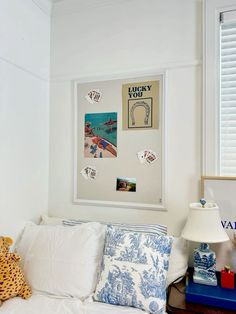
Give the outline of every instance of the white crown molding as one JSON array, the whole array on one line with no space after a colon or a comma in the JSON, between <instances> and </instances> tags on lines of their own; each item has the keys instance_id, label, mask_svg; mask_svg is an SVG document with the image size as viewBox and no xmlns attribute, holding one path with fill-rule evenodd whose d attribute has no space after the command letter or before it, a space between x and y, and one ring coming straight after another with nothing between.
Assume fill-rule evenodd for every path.
<instances>
[{"instance_id":1,"label":"white crown molding","mask_svg":"<svg viewBox=\"0 0 236 314\"><path fill-rule=\"evenodd\" d=\"M51 15L52 5L52 1L48 0L32 0L32 2L46 14L50 16Z\"/></svg>"},{"instance_id":2,"label":"white crown molding","mask_svg":"<svg viewBox=\"0 0 236 314\"><path fill-rule=\"evenodd\" d=\"M174 69L194 67L202 66L202 59L196 59L194 60L186 60L182 62L176 63L168 63L154 64L138 70L132 68L121 71L114 71L104 73L96 71L96 75L94 72L88 73L80 73L76 72L63 75L51 75L50 79L52 83L53 82L68 81L75 80L85 82L89 82L98 80L103 79L101 80L115 79L124 78L124 73L128 73L132 76L143 76L147 73L155 75L161 71L174 70Z\"/></svg>"}]
</instances>

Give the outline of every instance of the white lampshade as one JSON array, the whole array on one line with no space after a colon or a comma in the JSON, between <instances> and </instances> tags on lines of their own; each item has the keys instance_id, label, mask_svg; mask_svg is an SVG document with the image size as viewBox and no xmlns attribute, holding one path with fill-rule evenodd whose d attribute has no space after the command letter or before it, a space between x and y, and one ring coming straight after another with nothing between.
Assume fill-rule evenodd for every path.
<instances>
[{"instance_id":1,"label":"white lampshade","mask_svg":"<svg viewBox=\"0 0 236 314\"><path fill-rule=\"evenodd\" d=\"M182 237L185 239L196 242L213 243L223 242L229 240L229 238L223 227L221 223L218 206L214 203L206 203L204 209L200 203L191 203L190 206L190 210L187 221L184 228L182 232Z\"/></svg>"}]
</instances>

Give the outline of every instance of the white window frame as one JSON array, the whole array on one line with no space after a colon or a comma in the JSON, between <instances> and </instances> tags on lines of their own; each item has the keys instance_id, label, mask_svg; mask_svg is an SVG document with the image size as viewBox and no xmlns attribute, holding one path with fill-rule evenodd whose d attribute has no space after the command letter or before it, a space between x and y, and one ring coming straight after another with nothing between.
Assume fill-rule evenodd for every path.
<instances>
[{"instance_id":1,"label":"white window frame","mask_svg":"<svg viewBox=\"0 0 236 314\"><path fill-rule=\"evenodd\" d=\"M202 159L202 175L219 175L219 99L219 88L220 84L219 69L219 39L220 29L219 16L221 12L236 9L236 0L204 0L203 3L203 106L202 115L203 129L202 144L203 142L202 150L203 154Z\"/></svg>"}]
</instances>

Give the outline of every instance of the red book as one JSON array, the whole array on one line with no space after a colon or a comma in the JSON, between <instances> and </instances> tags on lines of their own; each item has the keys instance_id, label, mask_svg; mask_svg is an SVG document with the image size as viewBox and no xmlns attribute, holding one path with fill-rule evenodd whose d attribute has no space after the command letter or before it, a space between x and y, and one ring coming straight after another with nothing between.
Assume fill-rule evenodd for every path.
<instances>
[{"instance_id":1,"label":"red book","mask_svg":"<svg viewBox=\"0 0 236 314\"><path fill-rule=\"evenodd\" d=\"M226 268L223 270L221 270L221 287L224 288L234 289L234 272L230 271L228 267L224 267Z\"/></svg>"}]
</instances>

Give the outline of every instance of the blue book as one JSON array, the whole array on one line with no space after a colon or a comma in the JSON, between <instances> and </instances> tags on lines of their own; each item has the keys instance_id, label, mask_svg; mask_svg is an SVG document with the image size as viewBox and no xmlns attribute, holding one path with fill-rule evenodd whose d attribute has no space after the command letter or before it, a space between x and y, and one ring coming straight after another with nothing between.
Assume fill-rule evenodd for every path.
<instances>
[{"instance_id":1,"label":"blue book","mask_svg":"<svg viewBox=\"0 0 236 314\"><path fill-rule=\"evenodd\" d=\"M217 273L218 286L212 286L194 283L192 279L192 271L190 271L189 275L186 280L185 296L186 302L190 302L202 304L229 309L236 310L236 289L231 289L221 288L220 281L219 277L221 274Z\"/></svg>"}]
</instances>

